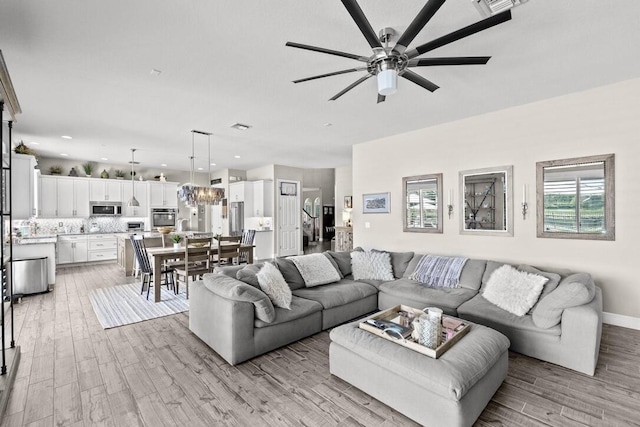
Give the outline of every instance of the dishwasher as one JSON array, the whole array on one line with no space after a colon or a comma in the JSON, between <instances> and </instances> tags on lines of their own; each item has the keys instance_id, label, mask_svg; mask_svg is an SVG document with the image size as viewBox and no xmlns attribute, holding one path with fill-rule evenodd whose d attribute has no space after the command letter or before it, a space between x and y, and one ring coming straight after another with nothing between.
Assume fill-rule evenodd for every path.
<instances>
[{"instance_id":1,"label":"dishwasher","mask_svg":"<svg viewBox=\"0 0 640 427\"><path fill-rule=\"evenodd\" d=\"M13 283L13 296L18 297L24 295L46 292L49 291L48 278L47 257L34 257L30 258L16 259L12 261Z\"/></svg>"}]
</instances>

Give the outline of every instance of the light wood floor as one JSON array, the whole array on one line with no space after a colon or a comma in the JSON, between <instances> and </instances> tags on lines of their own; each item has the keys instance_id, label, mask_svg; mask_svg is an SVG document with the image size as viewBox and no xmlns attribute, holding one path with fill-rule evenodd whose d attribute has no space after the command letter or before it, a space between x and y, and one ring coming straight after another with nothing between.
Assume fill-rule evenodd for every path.
<instances>
[{"instance_id":1,"label":"light wood floor","mask_svg":"<svg viewBox=\"0 0 640 427\"><path fill-rule=\"evenodd\" d=\"M127 278L112 264L60 269L55 291L44 295L27 297L16 309L17 342L22 348L22 360L2 426L61 426L106 425L128 426L143 425L153 427L166 425L313 426L337 425L400 426L416 425L411 421L360 391L328 373L328 334L324 332L235 367L228 365L188 330L188 314L180 314L104 331L99 325L86 295L92 288L125 283ZM640 332L605 325L599 365L594 378L513 353L510 358L509 375L477 422L478 426L588 426L640 425Z\"/></svg>"}]
</instances>

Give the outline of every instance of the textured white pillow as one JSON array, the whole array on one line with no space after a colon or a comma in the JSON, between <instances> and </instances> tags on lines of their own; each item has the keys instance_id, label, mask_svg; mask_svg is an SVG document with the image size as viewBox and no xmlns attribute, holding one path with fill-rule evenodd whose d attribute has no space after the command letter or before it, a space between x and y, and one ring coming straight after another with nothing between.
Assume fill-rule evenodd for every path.
<instances>
[{"instance_id":1,"label":"textured white pillow","mask_svg":"<svg viewBox=\"0 0 640 427\"><path fill-rule=\"evenodd\" d=\"M290 309L292 298L292 294L290 289L283 277L281 272L272 264L267 262L264 265L256 275L260 287L264 293L266 293L274 305L281 308Z\"/></svg>"},{"instance_id":2,"label":"textured white pillow","mask_svg":"<svg viewBox=\"0 0 640 427\"><path fill-rule=\"evenodd\" d=\"M390 254L388 252L368 251L351 251L352 271L354 280L385 280L389 281L394 279L393 271Z\"/></svg>"},{"instance_id":3,"label":"textured white pillow","mask_svg":"<svg viewBox=\"0 0 640 427\"><path fill-rule=\"evenodd\" d=\"M309 287L336 282L340 280L341 278L338 272L329 259L322 253L316 253L307 255L290 257L299 271L305 282L305 286Z\"/></svg>"},{"instance_id":4,"label":"textured white pillow","mask_svg":"<svg viewBox=\"0 0 640 427\"><path fill-rule=\"evenodd\" d=\"M518 316L524 316L536 303L543 289L544 285L549 279L542 276L517 270L509 265L503 265L492 273L487 283L483 292L483 297L490 302L507 311Z\"/></svg>"}]
</instances>

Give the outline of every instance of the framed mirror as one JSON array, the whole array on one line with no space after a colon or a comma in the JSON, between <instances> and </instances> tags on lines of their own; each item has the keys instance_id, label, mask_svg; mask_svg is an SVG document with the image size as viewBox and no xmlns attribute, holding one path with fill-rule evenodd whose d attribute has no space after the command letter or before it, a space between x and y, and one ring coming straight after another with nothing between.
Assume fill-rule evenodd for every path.
<instances>
[{"instance_id":1,"label":"framed mirror","mask_svg":"<svg viewBox=\"0 0 640 427\"><path fill-rule=\"evenodd\" d=\"M442 174L431 174L403 178L404 208L403 231L411 232L442 233L443 210L442 205Z\"/></svg>"},{"instance_id":2,"label":"framed mirror","mask_svg":"<svg viewBox=\"0 0 640 427\"><path fill-rule=\"evenodd\" d=\"M614 193L614 154L601 155L540 162L536 164L536 179L537 237L603 240L615 240Z\"/></svg>"},{"instance_id":3,"label":"framed mirror","mask_svg":"<svg viewBox=\"0 0 640 427\"><path fill-rule=\"evenodd\" d=\"M460 191L461 199L460 234L476 235L513 236L513 166L501 166L503 167L487 168L459 172Z\"/></svg>"}]
</instances>

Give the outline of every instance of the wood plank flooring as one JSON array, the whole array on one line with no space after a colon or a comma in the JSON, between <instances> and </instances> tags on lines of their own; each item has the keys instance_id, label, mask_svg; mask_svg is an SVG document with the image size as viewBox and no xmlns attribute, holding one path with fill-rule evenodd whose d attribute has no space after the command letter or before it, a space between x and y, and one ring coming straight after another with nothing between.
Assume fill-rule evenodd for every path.
<instances>
[{"instance_id":1,"label":"wood plank flooring","mask_svg":"<svg viewBox=\"0 0 640 427\"><path fill-rule=\"evenodd\" d=\"M91 289L129 282L114 264L59 269L55 292L25 298L15 311L15 331L22 350L22 358L2 426L213 426L217 425L254 426L411 426L415 423L329 373L328 364L329 333L324 332L235 367L230 366L188 330L188 312L104 331L99 325L87 296ZM509 375L477 422L476 426L640 426L640 331L605 325L597 373L591 377L514 353L510 355Z\"/></svg>"}]
</instances>

